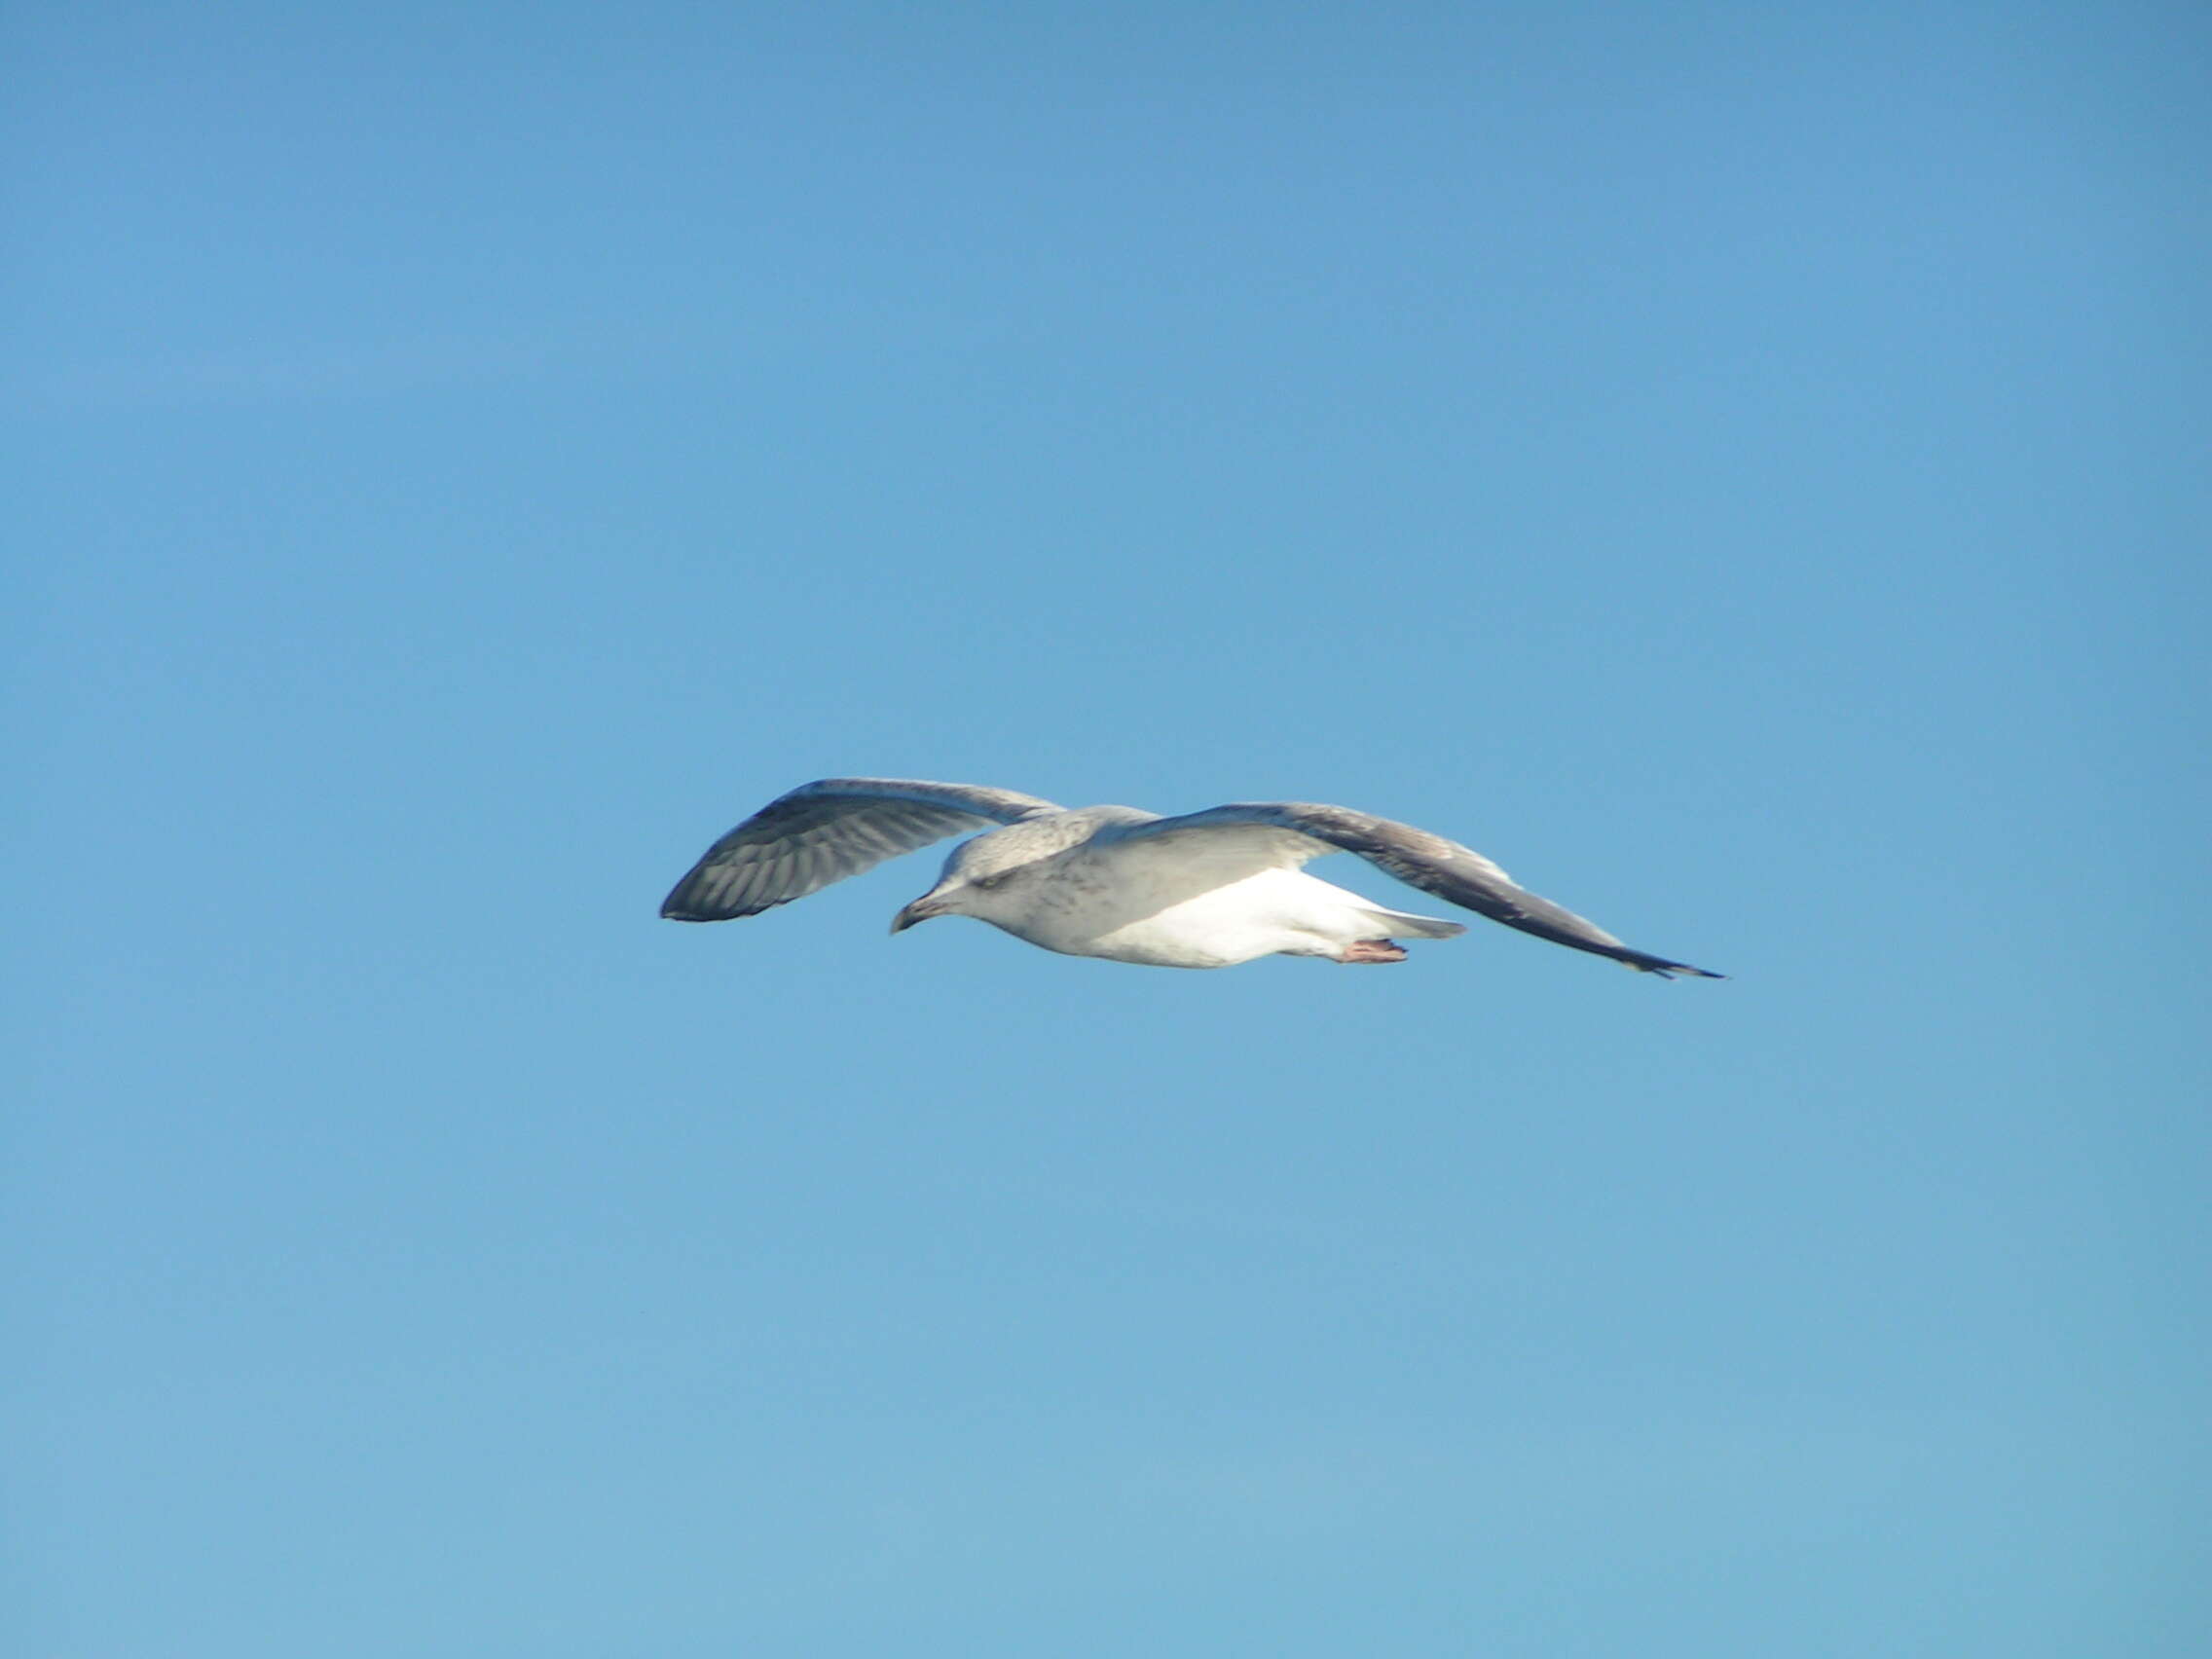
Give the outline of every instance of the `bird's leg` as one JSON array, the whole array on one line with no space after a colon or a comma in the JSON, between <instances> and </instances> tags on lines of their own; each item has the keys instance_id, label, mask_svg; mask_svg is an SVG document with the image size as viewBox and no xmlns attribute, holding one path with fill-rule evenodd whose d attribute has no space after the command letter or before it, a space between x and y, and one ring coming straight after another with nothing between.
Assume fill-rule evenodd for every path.
<instances>
[{"instance_id":1,"label":"bird's leg","mask_svg":"<svg viewBox=\"0 0 2212 1659\"><path fill-rule=\"evenodd\" d=\"M1348 945L1336 959L1340 964L1382 964L1400 962L1407 958L1407 951L1394 941L1387 939L1358 940Z\"/></svg>"}]
</instances>

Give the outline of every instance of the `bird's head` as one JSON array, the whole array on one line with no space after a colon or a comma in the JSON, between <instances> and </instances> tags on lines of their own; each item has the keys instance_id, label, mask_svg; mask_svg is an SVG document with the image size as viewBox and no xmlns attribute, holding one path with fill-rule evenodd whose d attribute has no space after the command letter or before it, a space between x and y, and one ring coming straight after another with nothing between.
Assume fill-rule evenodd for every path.
<instances>
[{"instance_id":1,"label":"bird's head","mask_svg":"<svg viewBox=\"0 0 2212 1659\"><path fill-rule=\"evenodd\" d=\"M999 897L1028 859L1013 848L992 845L994 837L986 836L961 844L947 859L936 886L902 909L894 918L890 930L895 934L925 920L946 915L968 915L990 920Z\"/></svg>"}]
</instances>

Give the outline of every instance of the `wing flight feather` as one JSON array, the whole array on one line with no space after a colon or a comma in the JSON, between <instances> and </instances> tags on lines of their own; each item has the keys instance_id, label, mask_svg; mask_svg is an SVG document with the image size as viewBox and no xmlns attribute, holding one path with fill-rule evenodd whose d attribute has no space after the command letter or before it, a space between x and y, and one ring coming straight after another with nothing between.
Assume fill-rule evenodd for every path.
<instances>
[{"instance_id":1,"label":"wing flight feather","mask_svg":"<svg viewBox=\"0 0 2212 1659\"><path fill-rule=\"evenodd\" d=\"M996 823L1006 825L1061 809L1039 797L993 788L914 780L841 778L813 782L777 798L719 839L670 893L659 913L670 919L704 922L750 916L807 895L902 854L960 832Z\"/></svg>"},{"instance_id":2,"label":"wing flight feather","mask_svg":"<svg viewBox=\"0 0 2212 1659\"><path fill-rule=\"evenodd\" d=\"M1407 884L1513 928L1566 946L1605 956L1641 971L1671 977L1679 974L1717 978L1725 976L1634 949L1591 922L1515 884L1497 865L1463 845L1408 825L1337 806L1303 802L1243 802L1138 825L1124 832L1129 840L1227 835L1263 827L1308 838L1304 848L1286 839L1270 838L1252 849L1269 865L1296 865L1335 850L1353 853Z\"/></svg>"}]
</instances>

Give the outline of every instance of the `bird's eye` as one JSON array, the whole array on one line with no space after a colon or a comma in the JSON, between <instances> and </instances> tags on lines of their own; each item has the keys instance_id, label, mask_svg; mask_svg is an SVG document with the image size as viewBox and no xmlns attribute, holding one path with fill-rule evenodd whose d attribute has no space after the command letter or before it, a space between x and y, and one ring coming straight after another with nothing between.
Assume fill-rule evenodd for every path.
<instances>
[{"instance_id":1,"label":"bird's eye","mask_svg":"<svg viewBox=\"0 0 2212 1659\"><path fill-rule=\"evenodd\" d=\"M985 890L995 889L1003 885L1006 879L1005 872L976 877L972 884L977 887Z\"/></svg>"}]
</instances>

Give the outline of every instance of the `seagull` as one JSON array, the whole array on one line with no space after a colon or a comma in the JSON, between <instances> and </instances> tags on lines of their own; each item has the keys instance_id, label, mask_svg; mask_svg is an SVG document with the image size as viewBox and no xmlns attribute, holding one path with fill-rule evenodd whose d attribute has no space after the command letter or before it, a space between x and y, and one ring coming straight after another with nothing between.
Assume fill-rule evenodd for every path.
<instances>
[{"instance_id":1,"label":"seagull","mask_svg":"<svg viewBox=\"0 0 2212 1659\"><path fill-rule=\"evenodd\" d=\"M1118 804L1069 809L1028 794L981 786L899 779L836 778L808 783L772 801L716 841L668 895L659 914L678 921L711 922L756 915L950 835L996 824L952 850L934 888L897 912L893 934L938 916L968 915L1051 951L1161 968L1222 968L1276 954L1354 964L1395 964L1408 956L1395 939L1441 940L1466 932L1460 923L1393 910L1303 872L1306 863L1332 852L1351 852L1411 886L1518 930L1663 977L1725 976L1633 949L1579 916L1516 886L1499 866L1465 846L1411 826L1338 806L1300 802L1236 802L1170 818Z\"/></svg>"}]
</instances>

